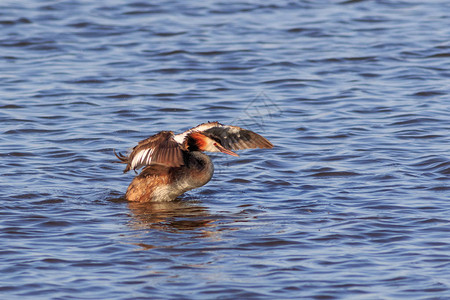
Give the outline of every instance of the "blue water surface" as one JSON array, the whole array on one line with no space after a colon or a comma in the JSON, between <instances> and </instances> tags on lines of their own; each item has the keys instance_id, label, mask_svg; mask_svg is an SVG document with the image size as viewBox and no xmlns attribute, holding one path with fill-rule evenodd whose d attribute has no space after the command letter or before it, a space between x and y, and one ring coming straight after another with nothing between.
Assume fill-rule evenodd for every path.
<instances>
[{"instance_id":1,"label":"blue water surface","mask_svg":"<svg viewBox=\"0 0 450 300\"><path fill-rule=\"evenodd\" d=\"M0 299L450 299L450 58L450 2L443 0L421 1L201 1L98 1L76 0L8 1L0 2L0 190ZM253 130L270 139L275 148L241 151L239 157L212 154L216 170L212 181L170 203L129 204L123 196L134 174L122 174L123 165L114 164L113 149L124 152L141 140L162 130L182 131L206 121L219 121Z\"/></svg>"}]
</instances>

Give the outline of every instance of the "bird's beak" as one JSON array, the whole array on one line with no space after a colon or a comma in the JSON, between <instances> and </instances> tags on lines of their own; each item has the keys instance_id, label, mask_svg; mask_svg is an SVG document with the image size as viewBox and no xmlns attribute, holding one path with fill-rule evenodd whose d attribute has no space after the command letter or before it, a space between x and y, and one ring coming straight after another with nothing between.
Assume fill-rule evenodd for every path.
<instances>
[{"instance_id":1,"label":"bird's beak","mask_svg":"<svg viewBox=\"0 0 450 300\"><path fill-rule=\"evenodd\" d=\"M232 151L227 149L220 145L216 143L215 146L217 147L220 152L228 154L234 156L239 157L239 155Z\"/></svg>"}]
</instances>

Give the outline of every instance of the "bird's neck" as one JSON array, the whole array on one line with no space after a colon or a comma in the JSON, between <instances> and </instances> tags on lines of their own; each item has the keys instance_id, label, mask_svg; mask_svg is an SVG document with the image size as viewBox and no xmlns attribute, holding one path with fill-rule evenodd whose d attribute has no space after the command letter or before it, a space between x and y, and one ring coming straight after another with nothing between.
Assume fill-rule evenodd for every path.
<instances>
[{"instance_id":1,"label":"bird's neck","mask_svg":"<svg viewBox=\"0 0 450 300\"><path fill-rule=\"evenodd\" d=\"M183 176L189 183L189 185L193 187L197 187L201 186L205 184L210 180L213 175L214 171L214 167L212 162L209 156L199 151L195 151L191 152L187 152L185 158L185 176Z\"/></svg>"}]
</instances>

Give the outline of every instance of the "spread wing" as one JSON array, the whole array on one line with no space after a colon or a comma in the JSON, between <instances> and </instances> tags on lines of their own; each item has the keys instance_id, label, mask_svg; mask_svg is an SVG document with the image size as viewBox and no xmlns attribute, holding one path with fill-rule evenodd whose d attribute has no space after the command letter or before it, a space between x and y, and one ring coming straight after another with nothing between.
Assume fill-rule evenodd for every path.
<instances>
[{"instance_id":1,"label":"spread wing","mask_svg":"<svg viewBox=\"0 0 450 300\"><path fill-rule=\"evenodd\" d=\"M203 134L217 141L224 147L230 150L255 149L253 148L273 148L273 144L266 139L262 136L252 131L235 126L225 125L219 125L205 130Z\"/></svg>"},{"instance_id":2,"label":"spread wing","mask_svg":"<svg viewBox=\"0 0 450 300\"><path fill-rule=\"evenodd\" d=\"M163 131L139 142L128 155L116 154L116 155L122 162L127 164L124 173L132 169L134 170L146 166L153 164L161 164L170 167L178 167L184 164L182 150L179 144L175 141L173 132L169 131Z\"/></svg>"},{"instance_id":3,"label":"spread wing","mask_svg":"<svg viewBox=\"0 0 450 300\"><path fill-rule=\"evenodd\" d=\"M256 133L236 126L224 125L218 122L207 122L199 125L180 134L174 136L174 138L178 143L182 144L185 139L193 132L200 132L204 135L218 142L227 149L232 150L237 150L259 148L272 148L273 146L267 139Z\"/></svg>"}]
</instances>

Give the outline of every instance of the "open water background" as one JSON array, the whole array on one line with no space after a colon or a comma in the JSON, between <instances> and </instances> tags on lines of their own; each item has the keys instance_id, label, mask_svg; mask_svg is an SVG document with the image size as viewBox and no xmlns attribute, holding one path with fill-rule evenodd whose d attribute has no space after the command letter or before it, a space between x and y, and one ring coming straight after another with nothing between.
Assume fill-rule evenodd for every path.
<instances>
[{"instance_id":1,"label":"open water background","mask_svg":"<svg viewBox=\"0 0 450 300\"><path fill-rule=\"evenodd\" d=\"M450 1L204 1L200 3L181 1L4 1L0 2L0 295L2 299L241 299L450 299L450 42ZM187 193L175 203L136 205L122 200L133 174L122 174L123 165L114 164L113 147L121 152L160 130L181 131L208 120L237 125L258 131L276 145L275 149L242 151L239 158L214 155L216 173L209 185Z\"/></svg>"}]
</instances>

